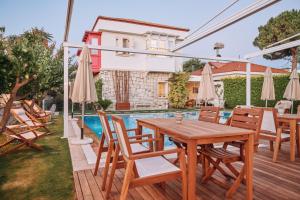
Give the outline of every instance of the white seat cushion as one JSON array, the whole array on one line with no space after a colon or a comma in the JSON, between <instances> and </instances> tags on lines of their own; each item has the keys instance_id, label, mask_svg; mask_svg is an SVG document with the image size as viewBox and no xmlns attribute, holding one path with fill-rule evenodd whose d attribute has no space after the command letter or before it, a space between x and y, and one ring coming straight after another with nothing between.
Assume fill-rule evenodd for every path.
<instances>
[{"instance_id":1,"label":"white seat cushion","mask_svg":"<svg viewBox=\"0 0 300 200\"><path fill-rule=\"evenodd\" d=\"M137 160L135 162L137 170L139 177L144 177L162 174L164 173L180 171L180 169L161 156L157 156L157 157L146 158Z\"/></svg>"},{"instance_id":2,"label":"white seat cushion","mask_svg":"<svg viewBox=\"0 0 300 200\"><path fill-rule=\"evenodd\" d=\"M138 143L133 143L135 144L131 144L132 153L136 153L146 151L150 150L149 149L142 145Z\"/></svg>"},{"instance_id":3,"label":"white seat cushion","mask_svg":"<svg viewBox=\"0 0 300 200\"><path fill-rule=\"evenodd\" d=\"M289 138L290 136L290 134L285 133L281 133L281 138L286 139L284 138Z\"/></svg>"},{"instance_id":4,"label":"white seat cushion","mask_svg":"<svg viewBox=\"0 0 300 200\"><path fill-rule=\"evenodd\" d=\"M26 139L32 139L36 138L36 135L31 131L26 133L20 134L20 135ZM9 135L14 138L20 139L21 138L16 135ZM37 135L40 136L44 134L43 132L36 132Z\"/></svg>"}]
</instances>

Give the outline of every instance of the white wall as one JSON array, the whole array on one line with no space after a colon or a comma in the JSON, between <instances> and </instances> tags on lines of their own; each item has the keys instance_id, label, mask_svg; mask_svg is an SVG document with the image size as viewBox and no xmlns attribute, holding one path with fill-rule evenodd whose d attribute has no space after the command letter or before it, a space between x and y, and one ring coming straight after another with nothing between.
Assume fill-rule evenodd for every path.
<instances>
[{"instance_id":1,"label":"white wall","mask_svg":"<svg viewBox=\"0 0 300 200\"><path fill-rule=\"evenodd\" d=\"M158 56L138 54L123 55L119 55L115 52L105 51L101 51L101 70L117 70L140 71L172 72L178 71L182 71L182 59L180 58ZM116 38L120 39L124 38L128 38L130 41L130 48L145 50L147 46L146 42L147 38L146 32L156 31L161 33L179 35L183 37L186 32L159 28L134 24L126 23L104 20L99 20L96 26L95 30L102 29L101 45L106 46L110 46L114 47L117 46L116 42ZM175 40L175 36L172 38ZM178 42L177 38L176 42Z\"/></svg>"}]
</instances>

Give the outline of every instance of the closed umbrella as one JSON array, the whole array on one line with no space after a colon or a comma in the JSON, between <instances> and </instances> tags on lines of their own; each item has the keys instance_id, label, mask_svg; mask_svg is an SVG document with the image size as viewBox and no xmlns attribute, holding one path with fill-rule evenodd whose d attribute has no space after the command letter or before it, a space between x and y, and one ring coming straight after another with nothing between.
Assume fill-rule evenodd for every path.
<instances>
[{"instance_id":1,"label":"closed umbrella","mask_svg":"<svg viewBox=\"0 0 300 200\"><path fill-rule=\"evenodd\" d=\"M292 101L299 100L300 100L300 90L299 77L296 69L294 69L291 74L290 76L290 80L287 86L283 96L285 98ZM292 103L292 107L291 112L293 111L293 101Z\"/></svg>"},{"instance_id":2,"label":"closed umbrella","mask_svg":"<svg viewBox=\"0 0 300 200\"><path fill-rule=\"evenodd\" d=\"M207 101L212 100L217 98L212 76L212 72L211 68L209 64L206 64L202 72L202 78L201 78L197 97L197 101L199 104L201 100L204 100L205 102L205 106L207 103Z\"/></svg>"},{"instance_id":3,"label":"closed umbrella","mask_svg":"<svg viewBox=\"0 0 300 200\"><path fill-rule=\"evenodd\" d=\"M267 106L267 101L270 100L275 100L275 91L273 81L272 72L270 67L268 67L265 72L264 77L263 88L262 86L261 100L265 100L266 102L266 108Z\"/></svg>"},{"instance_id":4,"label":"closed umbrella","mask_svg":"<svg viewBox=\"0 0 300 200\"><path fill-rule=\"evenodd\" d=\"M81 135L81 139L83 139L84 116L85 103L89 103L98 101L93 75L91 69L91 65L92 61L91 59L90 52L87 46L84 46L80 55L79 60L79 64L74 83L72 95L72 102L81 103L82 105L82 120Z\"/></svg>"}]
</instances>

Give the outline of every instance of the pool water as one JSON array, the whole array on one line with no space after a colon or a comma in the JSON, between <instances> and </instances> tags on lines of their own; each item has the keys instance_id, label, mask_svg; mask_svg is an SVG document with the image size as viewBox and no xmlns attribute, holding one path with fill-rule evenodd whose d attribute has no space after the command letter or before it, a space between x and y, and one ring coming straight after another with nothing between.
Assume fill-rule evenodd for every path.
<instances>
[{"instance_id":1,"label":"pool water","mask_svg":"<svg viewBox=\"0 0 300 200\"><path fill-rule=\"evenodd\" d=\"M131 129L136 128L136 119L149 118L173 118L175 117L175 113L171 112L169 113L156 113L136 114L124 114L120 115L123 119L126 127L127 129ZM102 133L102 128L99 117L97 116L85 116L84 121L87 126L100 138L100 137ZM184 112L184 118L187 119L197 120L198 119L198 115L199 113L195 111L191 112ZM225 121L230 116L230 112L221 112L221 117L220 122ZM166 135L165 142L165 146L169 146L173 144L168 138ZM143 132L144 133L149 133L153 134L153 130L148 129L144 127ZM111 129L113 130L113 125L111 119L111 118L108 114L108 117Z\"/></svg>"}]
</instances>

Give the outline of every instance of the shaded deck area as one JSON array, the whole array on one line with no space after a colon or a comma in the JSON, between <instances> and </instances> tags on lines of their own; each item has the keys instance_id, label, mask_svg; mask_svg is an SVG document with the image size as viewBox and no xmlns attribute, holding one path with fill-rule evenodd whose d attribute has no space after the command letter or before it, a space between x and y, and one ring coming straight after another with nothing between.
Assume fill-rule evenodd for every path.
<instances>
[{"instance_id":1,"label":"shaded deck area","mask_svg":"<svg viewBox=\"0 0 300 200\"><path fill-rule=\"evenodd\" d=\"M282 150L280 151L277 164L272 162L272 154L268 148L260 148L258 153L255 154L254 163L254 199L259 200L282 200L286 199L291 200L295 200L300 199L300 160L298 156L295 162L291 162L289 159L289 144L287 144L282 146ZM180 180L167 182L165 189L157 185L148 185L143 187L131 188L129 191L128 199L143 199L148 200L152 199L159 200L174 200L181 199L181 184ZM99 172L98 176L94 177L91 169L74 172L74 177L77 199L104 199L104 192L101 191L102 178ZM214 200L225 199L225 190L211 182L204 184L200 183L201 171L201 165L199 165L197 173L197 199L209 200L214 199ZM119 169L116 173L114 180L110 199L119 199L124 173L124 169ZM245 186L242 185L232 199L244 199L245 195Z\"/></svg>"}]
</instances>

